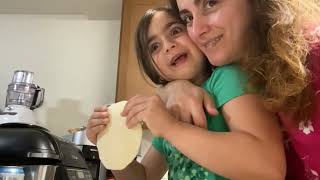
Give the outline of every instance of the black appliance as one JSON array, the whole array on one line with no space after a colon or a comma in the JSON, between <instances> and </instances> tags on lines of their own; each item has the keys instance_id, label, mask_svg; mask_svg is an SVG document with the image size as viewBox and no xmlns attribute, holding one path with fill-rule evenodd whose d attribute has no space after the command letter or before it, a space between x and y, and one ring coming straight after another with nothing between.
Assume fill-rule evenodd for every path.
<instances>
[{"instance_id":1,"label":"black appliance","mask_svg":"<svg viewBox=\"0 0 320 180\"><path fill-rule=\"evenodd\" d=\"M35 125L17 124L4 124L0 126L0 180L21 180L19 179L26 180L93 180L82 153L76 146L63 140L63 139L49 133L47 129Z\"/></svg>"},{"instance_id":2,"label":"black appliance","mask_svg":"<svg viewBox=\"0 0 320 180\"><path fill-rule=\"evenodd\" d=\"M104 176L102 179L106 179L105 178L105 173L106 173L104 167L102 166L101 165L99 157L98 150L96 146L86 145L78 145L79 149L81 150L83 154L87 165L88 165L88 169L90 170L93 180L98 180L102 178L98 178L101 176Z\"/></svg>"}]
</instances>

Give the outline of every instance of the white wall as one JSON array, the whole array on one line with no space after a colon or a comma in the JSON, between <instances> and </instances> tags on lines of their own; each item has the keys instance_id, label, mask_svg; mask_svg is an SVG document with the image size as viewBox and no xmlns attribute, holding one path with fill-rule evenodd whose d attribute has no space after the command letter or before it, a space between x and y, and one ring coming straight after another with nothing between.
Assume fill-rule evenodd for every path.
<instances>
[{"instance_id":1,"label":"white wall","mask_svg":"<svg viewBox=\"0 0 320 180\"><path fill-rule=\"evenodd\" d=\"M120 21L116 20L112 21L90 21L80 17L74 16L52 16L0 15L0 108L4 108L7 85L11 80L14 70L21 69L33 71L35 74L35 78L34 82L46 90L44 105L35 111L41 125L50 129L54 134L61 135L67 134L67 129L85 125L88 118L94 107L94 106L114 102L115 97L120 29Z\"/></svg>"}]
</instances>

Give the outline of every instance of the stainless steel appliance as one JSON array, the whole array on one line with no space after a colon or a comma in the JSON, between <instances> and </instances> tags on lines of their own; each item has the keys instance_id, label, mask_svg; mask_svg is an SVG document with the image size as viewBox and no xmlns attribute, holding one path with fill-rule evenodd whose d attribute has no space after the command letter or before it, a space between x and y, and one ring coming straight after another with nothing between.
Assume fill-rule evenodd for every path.
<instances>
[{"instance_id":1,"label":"stainless steel appliance","mask_svg":"<svg viewBox=\"0 0 320 180\"><path fill-rule=\"evenodd\" d=\"M84 155L85 160L87 165L88 165L88 169L89 169L92 176L93 180L104 180L106 176L106 171L104 167L102 165L100 161L98 151L96 146L86 145L80 145L82 146L78 146Z\"/></svg>"},{"instance_id":2,"label":"stainless steel appliance","mask_svg":"<svg viewBox=\"0 0 320 180\"><path fill-rule=\"evenodd\" d=\"M3 180L68 180L93 180L92 177L82 153L75 145L65 141L57 136L53 135L45 128L33 125L23 124L13 124L7 123L0 125L0 179Z\"/></svg>"},{"instance_id":3,"label":"stainless steel appliance","mask_svg":"<svg viewBox=\"0 0 320 180\"><path fill-rule=\"evenodd\" d=\"M68 130L71 135L67 140L70 141L76 145L82 152L84 156L86 163L87 164L93 178L93 180L104 180L106 179L107 171L100 161L97 147L92 143L89 141L86 135L86 127L83 126L79 128L70 129ZM66 135L65 138L67 137Z\"/></svg>"}]
</instances>

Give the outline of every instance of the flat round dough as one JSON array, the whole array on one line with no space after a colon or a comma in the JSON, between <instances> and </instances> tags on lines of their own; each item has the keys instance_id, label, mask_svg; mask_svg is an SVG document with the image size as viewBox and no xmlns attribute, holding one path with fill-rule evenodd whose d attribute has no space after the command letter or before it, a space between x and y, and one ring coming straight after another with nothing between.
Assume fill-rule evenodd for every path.
<instances>
[{"instance_id":1,"label":"flat round dough","mask_svg":"<svg viewBox=\"0 0 320 180\"><path fill-rule=\"evenodd\" d=\"M140 123L135 127L129 130L126 125L126 117L123 117L120 115L123 110L125 105L128 101L122 101L111 105L108 109L110 121L105 129L98 135L97 142L97 146L101 162L107 169L114 170L121 170L131 163L138 153L141 142L142 136L142 127Z\"/></svg>"}]
</instances>

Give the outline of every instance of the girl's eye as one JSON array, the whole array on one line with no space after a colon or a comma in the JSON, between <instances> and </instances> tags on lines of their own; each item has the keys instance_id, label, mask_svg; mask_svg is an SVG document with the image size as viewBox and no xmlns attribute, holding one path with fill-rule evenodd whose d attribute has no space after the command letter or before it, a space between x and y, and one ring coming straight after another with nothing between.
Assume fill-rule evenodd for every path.
<instances>
[{"instance_id":1,"label":"girl's eye","mask_svg":"<svg viewBox=\"0 0 320 180\"><path fill-rule=\"evenodd\" d=\"M171 35L175 35L180 33L184 31L182 27L174 27L171 31Z\"/></svg>"},{"instance_id":2,"label":"girl's eye","mask_svg":"<svg viewBox=\"0 0 320 180\"><path fill-rule=\"evenodd\" d=\"M217 0L206 0L204 3L204 8L206 9L214 7L217 3Z\"/></svg>"},{"instance_id":3,"label":"girl's eye","mask_svg":"<svg viewBox=\"0 0 320 180\"><path fill-rule=\"evenodd\" d=\"M154 43L152 44L151 44L149 48L151 53L153 53L158 50L159 46L159 44L158 43Z\"/></svg>"}]
</instances>

